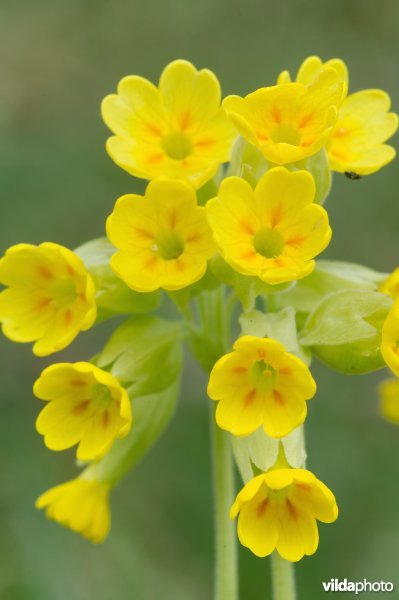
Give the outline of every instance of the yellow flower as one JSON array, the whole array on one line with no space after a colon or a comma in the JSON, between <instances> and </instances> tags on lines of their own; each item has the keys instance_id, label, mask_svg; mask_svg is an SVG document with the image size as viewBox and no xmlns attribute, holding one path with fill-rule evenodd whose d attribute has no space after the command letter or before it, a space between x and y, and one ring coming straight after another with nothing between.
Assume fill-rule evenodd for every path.
<instances>
[{"instance_id":1,"label":"yellow flower","mask_svg":"<svg viewBox=\"0 0 399 600\"><path fill-rule=\"evenodd\" d=\"M383 143L394 134L398 126L398 115L389 112L391 102L389 96L384 91L376 89L369 89L350 94L339 109L338 118L330 139L327 144L327 150L332 170L340 172L351 172L361 175L371 174L378 170L394 159L396 153L394 148ZM308 86L313 85L316 79L324 70L334 68L341 79L347 86L348 76L345 64L338 59L333 59L323 64L320 58L312 56L305 60L298 72L296 81ZM278 79L279 83L285 83L290 80L289 72L283 72Z\"/></svg>"},{"instance_id":2,"label":"yellow flower","mask_svg":"<svg viewBox=\"0 0 399 600\"><path fill-rule=\"evenodd\" d=\"M380 412L383 418L396 425L399 425L399 379L391 378L381 382L378 389L380 400Z\"/></svg>"},{"instance_id":3,"label":"yellow flower","mask_svg":"<svg viewBox=\"0 0 399 600\"><path fill-rule=\"evenodd\" d=\"M282 344L272 339L243 336L235 342L233 352L225 355L217 361L211 372L208 387L208 394L210 398L219 402L216 411L216 421L219 427L239 436L248 435L255 431L262 425L266 433L271 437L278 438L285 436L304 422L307 412L306 400L312 398L316 391L316 385L308 368L299 358L287 352Z\"/></svg>"},{"instance_id":4,"label":"yellow flower","mask_svg":"<svg viewBox=\"0 0 399 600\"><path fill-rule=\"evenodd\" d=\"M94 460L105 454L117 437L124 437L130 430L132 419L130 400L126 391L114 376L87 362L59 363L46 368L34 384L34 394L39 398L49 402L39 415L36 424L37 431L44 436L45 445L50 449L58 451L66 449L78 444L77 458L83 461Z\"/></svg>"},{"instance_id":5,"label":"yellow flower","mask_svg":"<svg viewBox=\"0 0 399 600\"><path fill-rule=\"evenodd\" d=\"M318 546L319 538L316 520L327 523L335 521L338 515L338 509L335 498L331 491L309 471L304 469L276 468L258 476L248 482L239 493L231 509L230 515L233 520L238 514L238 536L242 545L248 548L257 556L264 557L271 554L275 549L286 560L296 562L306 555L314 555Z\"/></svg>"},{"instance_id":6,"label":"yellow flower","mask_svg":"<svg viewBox=\"0 0 399 600\"><path fill-rule=\"evenodd\" d=\"M153 291L161 287L168 290L178 290L198 281L205 273L208 259L213 255L215 249L211 231L207 223L204 208L197 206L195 191L186 183L177 181L155 180L148 185L145 197L131 194L123 196L117 201L113 212L107 220L107 235L112 244L120 251L111 257L111 266L114 271L132 289L141 292Z\"/></svg>"},{"instance_id":7,"label":"yellow flower","mask_svg":"<svg viewBox=\"0 0 399 600\"><path fill-rule=\"evenodd\" d=\"M109 496L110 486L106 483L100 482L94 479L86 479L80 477L52 488L41 495L36 502L36 508L45 510L47 517L76 532L94 543L101 543L108 534L110 527L110 519Z\"/></svg>"},{"instance_id":8,"label":"yellow flower","mask_svg":"<svg viewBox=\"0 0 399 600\"><path fill-rule=\"evenodd\" d=\"M9 288L0 293L0 320L3 332L7 337L16 342L34 342L33 351L37 356L44 356L60 350L68 346L81 330L86 330L92 326L96 318L95 286L92 279L80 258L65 247L51 243L44 243L38 246L27 244L18 244L8 249L5 255L0 261L0 282Z\"/></svg>"},{"instance_id":9,"label":"yellow flower","mask_svg":"<svg viewBox=\"0 0 399 600\"><path fill-rule=\"evenodd\" d=\"M396 268L389 276L389 277L382 282L379 287L379 291L386 294L390 295L391 297L395 299L399 297L399 268Z\"/></svg>"},{"instance_id":10,"label":"yellow flower","mask_svg":"<svg viewBox=\"0 0 399 600\"><path fill-rule=\"evenodd\" d=\"M229 96L222 102L227 114L243 137L259 148L266 159L280 165L296 162L314 154L324 146L331 134L337 118L337 113L345 92L345 86L333 67L322 71L319 77L309 86L298 83L288 83L259 89L243 98L236 96Z\"/></svg>"},{"instance_id":11,"label":"yellow flower","mask_svg":"<svg viewBox=\"0 0 399 600\"><path fill-rule=\"evenodd\" d=\"M207 214L217 244L224 258L234 269L245 275L256 276L269 284L273 284L300 279L314 270L314 257L324 250L331 238L331 232L326 211L320 206L312 203L315 193L315 185L312 176L306 171L289 172L283 166L267 171L259 181L254 191L244 179L236 177L227 178L221 184L218 197L207 203Z\"/></svg>"},{"instance_id":12,"label":"yellow flower","mask_svg":"<svg viewBox=\"0 0 399 600\"><path fill-rule=\"evenodd\" d=\"M102 114L105 122L115 135L107 140L107 151L115 162L134 176L146 179L160 178L183 179L199 187L214 176L220 164L229 161L234 132L220 106L221 96L220 85L215 75L207 69L198 71L191 63L183 60L176 60L167 65L161 75L158 88L142 77L130 76L123 78L118 84L118 93L107 96L102 102Z\"/></svg>"},{"instance_id":13,"label":"yellow flower","mask_svg":"<svg viewBox=\"0 0 399 600\"><path fill-rule=\"evenodd\" d=\"M383 325L382 330L381 349L381 353L386 363L395 375L399 376L399 298L393 304Z\"/></svg>"}]
</instances>

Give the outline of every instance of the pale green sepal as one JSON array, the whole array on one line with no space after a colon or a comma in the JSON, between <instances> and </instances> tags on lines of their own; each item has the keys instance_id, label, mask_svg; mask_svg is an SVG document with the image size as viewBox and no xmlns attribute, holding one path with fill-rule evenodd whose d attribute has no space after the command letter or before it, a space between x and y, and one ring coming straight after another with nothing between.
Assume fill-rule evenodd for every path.
<instances>
[{"instance_id":1,"label":"pale green sepal","mask_svg":"<svg viewBox=\"0 0 399 600\"><path fill-rule=\"evenodd\" d=\"M282 293L290 290L295 286L295 282L290 282L274 285L270 285L262 281L258 278L244 275L236 272L221 256L217 256L210 262L210 268L215 277L221 282L235 289L236 295L245 311L250 311L254 307L257 296L267 296Z\"/></svg>"},{"instance_id":2,"label":"pale green sepal","mask_svg":"<svg viewBox=\"0 0 399 600\"><path fill-rule=\"evenodd\" d=\"M131 386L135 395L151 394L167 388L176 377L181 368L183 331L180 322L173 322L154 316L133 316L117 328L96 360L97 365L108 370L120 380L123 384Z\"/></svg>"},{"instance_id":3,"label":"pale green sepal","mask_svg":"<svg viewBox=\"0 0 399 600\"><path fill-rule=\"evenodd\" d=\"M323 204L328 196L331 188L332 180L332 176L326 151L323 147L320 151L304 160L293 164L295 168L307 170L313 177L316 185L316 192L314 202L318 204Z\"/></svg>"},{"instance_id":4,"label":"pale green sepal","mask_svg":"<svg viewBox=\"0 0 399 600\"><path fill-rule=\"evenodd\" d=\"M268 471L275 463L277 459L279 448L279 441L283 444L285 453L287 460L291 467L296 468L304 468L306 461L306 453L303 440L304 433L302 425L281 440L274 439L268 436L264 431L262 427L252 434L244 437L230 436L235 460L243 481L246 482L253 478L257 470L264 472Z\"/></svg>"},{"instance_id":5,"label":"pale green sepal","mask_svg":"<svg viewBox=\"0 0 399 600\"><path fill-rule=\"evenodd\" d=\"M117 314L145 313L154 311L158 306L160 301L161 295L159 291L142 293L133 291L119 278L115 275L110 266L110 258L117 250L104 238L98 238L87 243L76 249L75 252L82 260L93 278L96 288L96 300L99 311L98 321L102 321Z\"/></svg>"},{"instance_id":6,"label":"pale green sepal","mask_svg":"<svg viewBox=\"0 0 399 600\"><path fill-rule=\"evenodd\" d=\"M330 294L321 302L309 316L300 334L300 341L302 345L311 346L333 346L373 339L380 328L392 304L392 300L388 295L368 290L346 290Z\"/></svg>"},{"instance_id":7,"label":"pale green sepal","mask_svg":"<svg viewBox=\"0 0 399 600\"><path fill-rule=\"evenodd\" d=\"M334 292L342 290L357 289L377 291L380 283L386 279L387 275L357 264L339 261L317 260L315 270L309 276L297 282L296 286L289 291L276 297L276 301L280 307L293 305L299 312L308 313L314 310L319 303L328 295Z\"/></svg>"},{"instance_id":8,"label":"pale green sepal","mask_svg":"<svg viewBox=\"0 0 399 600\"><path fill-rule=\"evenodd\" d=\"M252 311L241 315L240 319L240 323L243 335L252 335L258 337L268 337L280 342L284 345L287 351L294 354L303 360L306 364L310 364L311 360L311 354L309 349L302 347L298 340L297 330L295 316L295 310L291 307L287 307L279 312L265 314L257 310Z\"/></svg>"}]
</instances>

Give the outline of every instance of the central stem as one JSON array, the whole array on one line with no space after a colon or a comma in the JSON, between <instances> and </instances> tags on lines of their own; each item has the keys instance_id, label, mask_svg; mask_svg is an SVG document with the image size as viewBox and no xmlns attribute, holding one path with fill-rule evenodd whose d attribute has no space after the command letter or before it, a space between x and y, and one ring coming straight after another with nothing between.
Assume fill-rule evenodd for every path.
<instances>
[{"instance_id":1,"label":"central stem","mask_svg":"<svg viewBox=\"0 0 399 600\"><path fill-rule=\"evenodd\" d=\"M215 420L214 408L211 404L210 411L210 425L213 471L214 506L215 518L215 552L216 556L215 583L215 600L238 600L238 582L237 547L235 527L229 516L229 511L235 497L234 470L232 451L228 433L218 427Z\"/></svg>"},{"instance_id":2,"label":"central stem","mask_svg":"<svg viewBox=\"0 0 399 600\"><path fill-rule=\"evenodd\" d=\"M272 582L273 594L273 600L296 600L295 572L294 571L293 563L285 560L275 550L271 557Z\"/></svg>"}]
</instances>

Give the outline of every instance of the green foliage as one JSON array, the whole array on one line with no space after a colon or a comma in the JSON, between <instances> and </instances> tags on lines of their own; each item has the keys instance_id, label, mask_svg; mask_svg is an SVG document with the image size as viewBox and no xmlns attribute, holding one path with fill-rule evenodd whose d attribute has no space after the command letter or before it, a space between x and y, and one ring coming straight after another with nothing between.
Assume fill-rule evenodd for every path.
<instances>
[{"instance_id":1,"label":"green foliage","mask_svg":"<svg viewBox=\"0 0 399 600\"><path fill-rule=\"evenodd\" d=\"M96 360L97 365L108 370L120 380L125 386L130 388L133 396L151 394L164 390L173 383L181 369L182 353L181 345L182 337L182 329L180 323L168 321L159 317L146 315L132 317L117 328Z\"/></svg>"}]
</instances>

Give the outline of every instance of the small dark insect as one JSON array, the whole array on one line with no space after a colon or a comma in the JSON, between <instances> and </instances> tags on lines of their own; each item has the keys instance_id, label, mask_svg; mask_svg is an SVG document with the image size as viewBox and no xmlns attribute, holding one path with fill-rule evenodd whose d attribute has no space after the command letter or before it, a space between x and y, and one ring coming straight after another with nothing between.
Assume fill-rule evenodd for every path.
<instances>
[{"instance_id":1,"label":"small dark insect","mask_svg":"<svg viewBox=\"0 0 399 600\"><path fill-rule=\"evenodd\" d=\"M344 172L345 176L349 179L353 180L357 180L361 179L361 175L360 175L356 173L351 171L346 171L348 172Z\"/></svg>"}]
</instances>

